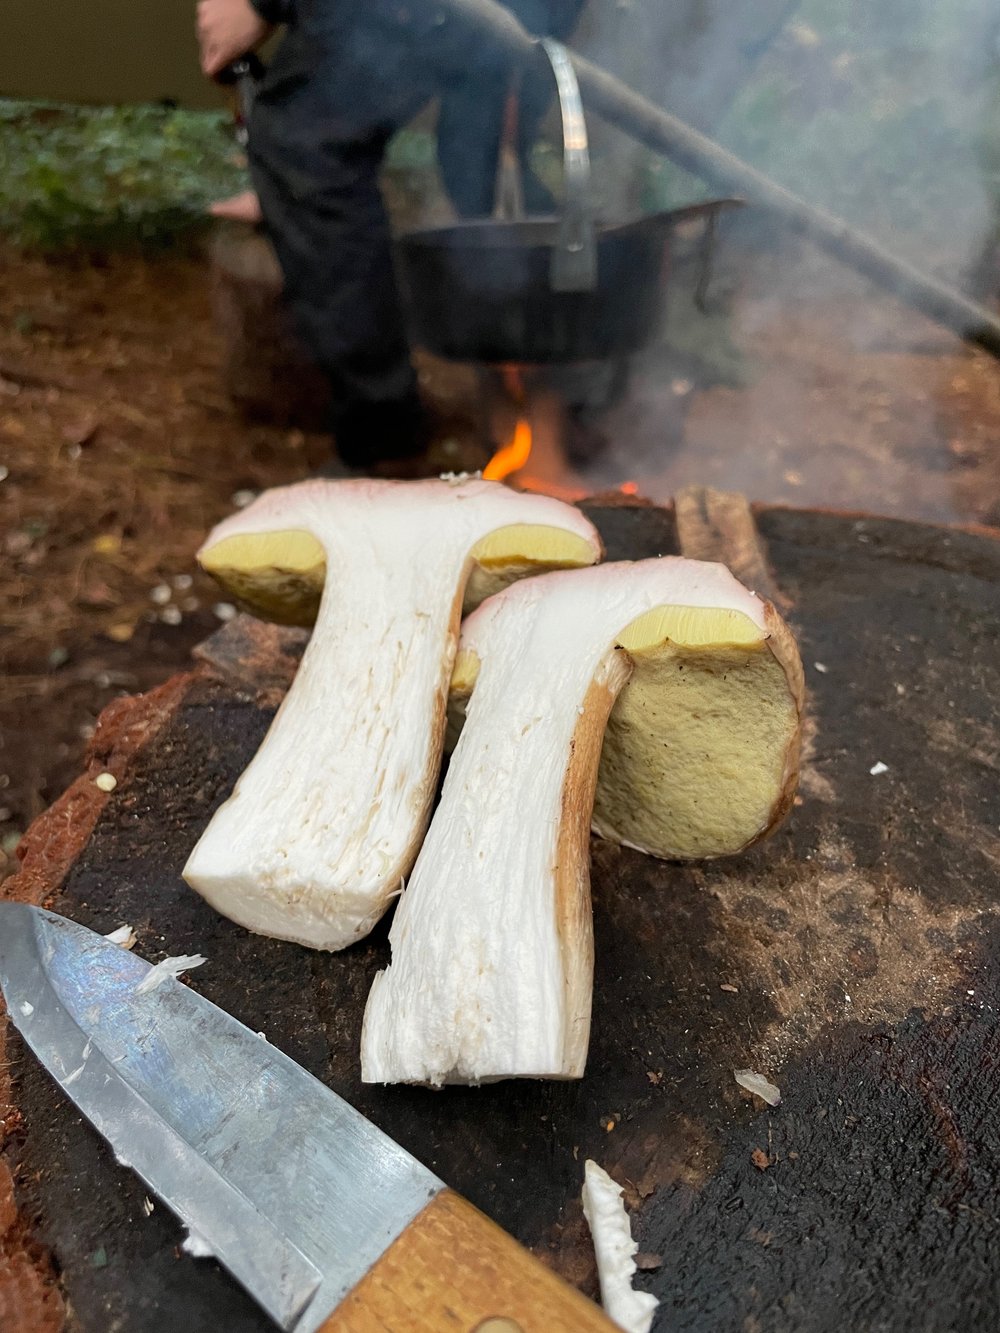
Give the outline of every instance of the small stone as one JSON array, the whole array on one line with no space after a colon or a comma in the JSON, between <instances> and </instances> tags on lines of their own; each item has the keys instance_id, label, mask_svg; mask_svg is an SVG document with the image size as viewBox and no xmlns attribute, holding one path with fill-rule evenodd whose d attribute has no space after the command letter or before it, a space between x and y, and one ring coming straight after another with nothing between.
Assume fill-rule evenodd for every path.
<instances>
[{"instance_id":1,"label":"small stone","mask_svg":"<svg viewBox=\"0 0 1000 1333\"><path fill-rule=\"evenodd\" d=\"M821 674L826 674L828 671L828 667L824 663L818 662L813 663L815 670Z\"/></svg>"},{"instance_id":2,"label":"small stone","mask_svg":"<svg viewBox=\"0 0 1000 1333\"><path fill-rule=\"evenodd\" d=\"M181 610L178 606L168 605L160 613L159 618L161 622L170 626L176 626L181 624L183 618Z\"/></svg>"},{"instance_id":3,"label":"small stone","mask_svg":"<svg viewBox=\"0 0 1000 1333\"><path fill-rule=\"evenodd\" d=\"M877 761L869 770L871 776L879 776L889 771L888 765L881 761Z\"/></svg>"},{"instance_id":4,"label":"small stone","mask_svg":"<svg viewBox=\"0 0 1000 1333\"><path fill-rule=\"evenodd\" d=\"M109 793L115 790L118 784L117 779L112 773L105 771L100 774L94 779L94 783L102 792Z\"/></svg>"},{"instance_id":5,"label":"small stone","mask_svg":"<svg viewBox=\"0 0 1000 1333\"><path fill-rule=\"evenodd\" d=\"M228 622L235 618L237 614L237 610L235 606L226 602L219 602L214 605L213 612L219 621Z\"/></svg>"},{"instance_id":6,"label":"small stone","mask_svg":"<svg viewBox=\"0 0 1000 1333\"><path fill-rule=\"evenodd\" d=\"M0 465L0 483L8 478L10 474L9 469L6 465Z\"/></svg>"},{"instance_id":7,"label":"small stone","mask_svg":"<svg viewBox=\"0 0 1000 1333\"><path fill-rule=\"evenodd\" d=\"M169 585L165 584L156 585L150 592L150 598L153 603L157 605L164 605L170 601L172 593Z\"/></svg>"},{"instance_id":8,"label":"small stone","mask_svg":"<svg viewBox=\"0 0 1000 1333\"><path fill-rule=\"evenodd\" d=\"M734 985L728 983L720 984L720 989L721 991L734 994L738 994L738 988Z\"/></svg>"},{"instance_id":9,"label":"small stone","mask_svg":"<svg viewBox=\"0 0 1000 1333\"><path fill-rule=\"evenodd\" d=\"M250 489L240 489L233 493L231 497L231 503L238 509L244 508L251 504L256 498L257 493Z\"/></svg>"},{"instance_id":10,"label":"small stone","mask_svg":"<svg viewBox=\"0 0 1000 1333\"><path fill-rule=\"evenodd\" d=\"M193 583L193 578L191 574L183 573L174 576L171 581L174 589L181 591L185 591L191 588Z\"/></svg>"},{"instance_id":11,"label":"small stone","mask_svg":"<svg viewBox=\"0 0 1000 1333\"><path fill-rule=\"evenodd\" d=\"M760 1148L755 1148L751 1154L751 1160L754 1166L763 1171L768 1169L771 1165L770 1157Z\"/></svg>"}]
</instances>

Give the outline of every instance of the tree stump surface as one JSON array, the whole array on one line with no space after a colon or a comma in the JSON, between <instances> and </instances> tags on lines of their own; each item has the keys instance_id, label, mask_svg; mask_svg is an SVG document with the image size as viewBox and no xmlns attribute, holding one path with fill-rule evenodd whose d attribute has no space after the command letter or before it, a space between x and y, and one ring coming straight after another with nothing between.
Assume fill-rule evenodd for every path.
<instances>
[{"instance_id":1,"label":"tree stump surface","mask_svg":"<svg viewBox=\"0 0 1000 1333\"><path fill-rule=\"evenodd\" d=\"M624 1185L639 1248L660 1261L636 1279L662 1301L654 1329L695 1331L971 1330L996 1326L1000 1313L1000 1269L995 1260L1000 1213L1000 1027L1000 918L1000 542L984 534L848 515L758 508L750 555L729 503L714 520L704 493L678 525L673 511L629 502L586 504L614 560L676 551L679 530L719 531L781 591L801 646L808 688L808 725L800 804L772 840L734 859L680 866L592 840L596 959L593 1033L586 1076L576 1083L518 1082L443 1091L361 1085L358 1052L361 1016L373 974L387 962L386 923L348 953L329 955L249 934L215 914L179 877L188 852L264 736L304 637L239 619L204 646L192 671L148 696L119 702L101 719L88 772L26 835L23 871L4 888L106 932L128 921L146 958L201 951L210 960L187 983L288 1052L575 1284L596 1296L594 1261L579 1202L584 1160L591 1156ZM18 1324L9 1273L30 1265L49 1324L92 1333L264 1333L270 1323L215 1263L178 1255L181 1227L158 1199L147 1217L144 1192L11 1032L0 1055L0 1102L10 1102L0 1167L0 1326L43 1328L42 1316ZM762 1071L782 1090L773 1110L735 1084L735 1069ZM112 796L97 792L92 777L107 767L120 778ZM3 1164L13 1174L15 1211L4 1199Z\"/></svg>"}]
</instances>

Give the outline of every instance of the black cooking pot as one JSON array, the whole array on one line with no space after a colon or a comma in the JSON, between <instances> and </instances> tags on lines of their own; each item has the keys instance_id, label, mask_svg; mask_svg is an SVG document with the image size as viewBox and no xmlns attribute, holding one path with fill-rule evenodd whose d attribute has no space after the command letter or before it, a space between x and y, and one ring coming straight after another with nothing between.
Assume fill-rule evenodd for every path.
<instances>
[{"instance_id":1,"label":"black cooking pot","mask_svg":"<svg viewBox=\"0 0 1000 1333\"><path fill-rule=\"evenodd\" d=\"M559 97L563 134L563 203L559 216L524 218L506 202L518 197L515 142L517 121L508 113L501 142L498 210L516 216L460 222L450 226L413 230L396 238L397 269L413 340L446 359L492 363L550 363L622 357L639 349L656 333L669 266L671 232L678 223L740 203L739 199L712 201L615 225L595 225L591 208L590 169L585 118L574 69L565 48L548 38L539 42L553 68Z\"/></svg>"},{"instance_id":2,"label":"black cooking pot","mask_svg":"<svg viewBox=\"0 0 1000 1333\"><path fill-rule=\"evenodd\" d=\"M538 218L516 222L485 220L409 232L397 241L398 268L413 340L444 359L490 363L554 363L608 358L630 354L647 344L657 331L669 270L671 232L678 224L740 203L736 200L716 200L642 218L629 223L596 228L596 282L584 290L555 290L551 281L552 259L559 242L561 222L556 218Z\"/></svg>"}]
</instances>

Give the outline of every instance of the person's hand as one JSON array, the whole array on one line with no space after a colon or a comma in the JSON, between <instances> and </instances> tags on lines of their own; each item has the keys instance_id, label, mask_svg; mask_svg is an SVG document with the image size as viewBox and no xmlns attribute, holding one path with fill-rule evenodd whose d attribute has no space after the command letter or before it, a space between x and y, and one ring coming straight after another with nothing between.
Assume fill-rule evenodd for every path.
<instances>
[{"instance_id":1,"label":"person's hand","mask_svg":"<svg viewBox=\"0 0 1000 1333\"><path fill-rule=\"evenodd\" d=\"M219 218L253 224L262 222L262 212L258 196L253 190L247 190L226 199L213 202L209 208L210 214Z\"/></svg>"},{"instance_id":2,"label":"person's hand","mask_svg":"<svg viewBox=\"0 0 1000 1333\"><path fill-rule=\"evenodd\" d=\"M257 47L269 34L272 28L254 10L248 0L198 0L196 25L202 72L212 78L234 60Z\"/></svg>"}]
</instances>

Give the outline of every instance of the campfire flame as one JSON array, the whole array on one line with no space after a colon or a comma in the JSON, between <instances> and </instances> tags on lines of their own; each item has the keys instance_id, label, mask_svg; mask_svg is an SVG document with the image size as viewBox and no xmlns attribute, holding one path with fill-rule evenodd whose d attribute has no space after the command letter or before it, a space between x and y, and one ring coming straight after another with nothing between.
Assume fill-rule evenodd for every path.
<instances>
[{"instance_id":1,"label":"campfire flame","mask_svg":"<svg viewBox=\"0 0 1000 1333\"><path fill-rule=\"evenodd\" d=\"M532 446L532 429L526 418L520 418L517 422L513 438L511 442L500 448L489 461L483 472L484 479L501 480L524 467L530 455Z\"/></svg>"}]
</instances>

